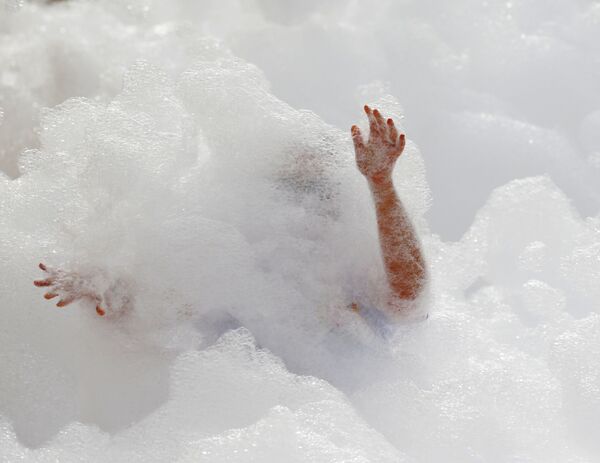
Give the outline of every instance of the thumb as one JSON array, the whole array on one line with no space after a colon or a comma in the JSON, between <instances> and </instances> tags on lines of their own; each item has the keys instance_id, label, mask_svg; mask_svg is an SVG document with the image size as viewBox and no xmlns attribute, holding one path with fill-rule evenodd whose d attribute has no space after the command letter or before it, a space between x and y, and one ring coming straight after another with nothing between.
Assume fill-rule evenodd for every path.
<instances>
[{"instance_id":1,"label":"thumb","mask_svg":"<svg viewBox=\"0 0 600 463\"><path fill-rule=\"evenodd\" d=\"M363 150L364 148L364 141L362 135L358 126L354 125L353 125L351 129L352 141L353 139L354 146L356 151Z\"/></svg>"}]
</instances>

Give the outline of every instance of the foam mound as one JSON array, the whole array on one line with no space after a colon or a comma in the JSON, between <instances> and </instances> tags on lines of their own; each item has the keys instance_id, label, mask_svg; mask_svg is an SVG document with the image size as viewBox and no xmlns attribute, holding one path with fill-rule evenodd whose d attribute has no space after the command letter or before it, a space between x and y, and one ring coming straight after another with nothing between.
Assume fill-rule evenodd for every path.
<instances>
[{"instance_id":1,"label":"foam mound","mask_svg":"<svg viewBox=\"0 0 600 463\"><path fill-rule=\"evenodd\" d=\"M384 2L376 12L361 3L307 2L295 6L269 0L214 2L105 1L22 2L5 0L0 5L0 254L3 265L0 298L0 461L412 462L594 462L600 454L595 428L600 416L600 228L598 84L585 73L599 64L586 59L597 48L599 7L535 2L483 6L468 0L457 10L427 2ZM405 126L410 139L394 175L401 196L422 240L431 275L427 321L374 330L347 307L354 301L376 308L385 285L368 185L356 170L347 125L359 120L361 104L370 103ZM58 310L31 283L41 276L38 263L92 277L97 288L119 288L132 302L127 311L100 318L86 301ZM557 81L540 80L548 69L560 69Z\"/></svg>"}]
</instances>

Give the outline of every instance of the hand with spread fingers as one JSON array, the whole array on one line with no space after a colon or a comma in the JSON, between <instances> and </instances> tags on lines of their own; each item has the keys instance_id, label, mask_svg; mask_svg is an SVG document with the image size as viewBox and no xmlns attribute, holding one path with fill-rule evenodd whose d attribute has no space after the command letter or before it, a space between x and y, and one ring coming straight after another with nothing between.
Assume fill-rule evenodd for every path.
<instances>
[{"instance_id":1,"label":"hand with spread fingers","mask_svg":"<svg viewBox=\"0 0 600 463\"><path fill-rule=\"evenodd\" d=\"M360 130L356 125L352 126L351 132L354 144L357 164L360 172L371 182L380 183L390 179L396 161L403 151L405 146L405 134L399 134L392 119L391 118L385 119L377 109L373 110L368 106L365 105L364 110L369 120L370 130L368 141L365 143Z\"/></svg>"},{"instance_id":2,"label":"hand with spread fingers","mask_svg":"<svg viewBox=\"0 0 600 463\"><path fill-rule=\"evenodd\" d=\"M40 262L39 268L47 274L45 279L37 280L33 281L35 286L48 288L48 291L44 294L44 298L49 300L60 297L56 305L58 307L64 307L74 302L85 299L89 300L95 304L96 312L99 316L104 316L106 312L101 305L102 297L91 289L88 280L77 273L73 272L67 272L57 269L51 268Z\"/></svg>"}]
</instances>

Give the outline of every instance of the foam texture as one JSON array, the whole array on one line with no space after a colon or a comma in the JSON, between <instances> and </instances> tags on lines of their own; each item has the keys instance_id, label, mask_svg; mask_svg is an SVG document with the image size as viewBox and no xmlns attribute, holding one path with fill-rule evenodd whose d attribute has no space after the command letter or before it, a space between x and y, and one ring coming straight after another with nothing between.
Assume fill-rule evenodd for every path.
<instances>
[{"instance_id":1,"label":"foam texture","mask_svg":"<svg viewBox=\"0 0 600 463\"><path fill-rule=\"evenodd\" d=\"M445 6L432 1L341 2L213 1L176 0L22 2L0 1L0 312L0 461L405 462L595 462L600 456L596 425L600 419L600 106L599 69L600 8L597 2L544 1L480 2L464 0ZM374 330L347 306L354 301L376 308L386 287L369 190L354 164L349 124L361 121L364 102L378 107L407 130L408 145L393 175L423 244L431 276L428 321ZM90 286L113 294L113 306L132 304L101 319L85 300L58 310L30 282L40 277L39 262L88 277Z\"/></svg>"}]
</instances>

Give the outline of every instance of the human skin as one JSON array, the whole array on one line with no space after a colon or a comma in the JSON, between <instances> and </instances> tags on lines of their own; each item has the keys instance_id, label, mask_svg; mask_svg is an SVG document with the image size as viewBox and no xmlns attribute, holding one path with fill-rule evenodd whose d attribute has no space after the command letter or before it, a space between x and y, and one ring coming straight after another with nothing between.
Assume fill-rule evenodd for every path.
<instances>
[{"instance_id":1,"label":"human skin","mask_svg":"<svg viewBox=\"0 0 600 463\"><path fill-rule=\"evenodd\" d=\"M373 110L365 105L364 110L368 118L370 133L366 143L357 125L352 126L351 131L358 169L367 179L372 195L375 207L381 252L391 294L390 302L385 309L393 316L402 316L412 305L402 303L415 301L423 291L427 280L426 265L418 238L408 215L395 189L392 178L392 173L396 162L402 153L406 142L404 134L399 134L392 119L385 119L377 109Z\"/></svg>"},{"instance_id":2,"label":"human skin","mask_svg":"<svg viewBox=\"0 0 600 463\"><path fill-rule=\"evenodd\" d=\"M385 309L390 315L401 316L408 310L403 301L414 301L419 297L426 283L426 267L419 242L410 220L395 190L392 179L392 171L405 146L405 135L398 132L391 118L385 121L380 112L365 106L365 112L369 120L370 132L368 140L365 142L358 127L353 126L351 131L355 149L356 161L359 170L366 178L372 193L376 213L381 251L391 294L391 298ZM126 283L117 281L105 291L99 291L92 283L93 276L51 268L40 262L39 267L47 275L44 279L33 281L36 286L49 288L43 297L49 300L61 296L56 306L63 307L77 301L85 300L94 304L98 315L103 316L108 312L112 314L122 312L124 307L115 306L123 303L130 305L131 299L127 296L129 289ZM127 295L125 297L113 297L116 291ZM358 310L358 306L353 304L354 310Z\"/></svg>"},{"instance_id":3,"label":"human skin","mask_svg":"<svg viewBox=\"0 0 600 463\"><path fill-rule=\"evenodd\" d=\"M107 312L102 306L102 296L89 287L87 279L74 272L67 272L60 270L51 268L40 262L39 268L47 274L46 278L34 281L34 285L40 287L46 287L50 290L44 294L44 298L48 300L61 296L56 305L58 307L64 307L74 302L81 300L87 300L95 303L96 313L100 316L104 316Z\"/></svg>"}]
</instances>

